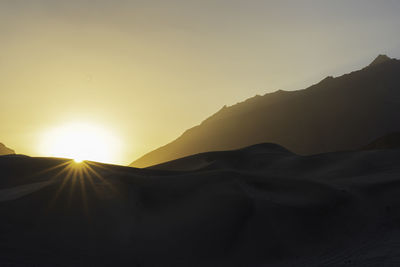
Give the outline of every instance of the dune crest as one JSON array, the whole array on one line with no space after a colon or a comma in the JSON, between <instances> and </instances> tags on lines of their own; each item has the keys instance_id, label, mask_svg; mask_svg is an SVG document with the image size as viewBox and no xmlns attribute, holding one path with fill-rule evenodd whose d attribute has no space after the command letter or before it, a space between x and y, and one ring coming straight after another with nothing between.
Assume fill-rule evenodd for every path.
<instances>
[{"instance_id":1,"label":"dune crest","mask_svg":"<svg viewBox=\"0 0 400 267\"><path fill-rule=\"evenodd\" d=\"M0 221L0 266L215 266L380 266L384 265L399 266L398 247L400 236L399 214L400 204L400 149L363 150L303 156L294 154L279 146L271 144L260 144L238 150L210 152L184 158L147 169L140 169L89 162L79 165L64 159L23 157L0 157L0 213L4 219ZM71 165L70 171L63 171Z\"/></svg>"}]
</instances>

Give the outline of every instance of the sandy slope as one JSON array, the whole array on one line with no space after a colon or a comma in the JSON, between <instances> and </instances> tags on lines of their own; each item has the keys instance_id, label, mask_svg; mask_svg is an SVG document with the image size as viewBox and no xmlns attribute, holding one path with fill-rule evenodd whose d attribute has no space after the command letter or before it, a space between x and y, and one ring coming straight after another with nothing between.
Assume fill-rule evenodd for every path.
<instances>
[{"instance_id":1,"label":"sandy slope","mask_svg":"<svg viewBox=\"0 0 400 267\"><path fill-rule=\"evenodd\" d=\"M370 143L362 148L362 149L366 150L379 149L389 149L400 148L400 132L394 132L379 138Z\"/></svg>"},{"instance_id":2,"label":"sandy slope","mask_svg":"<svg viewBox=\"0 0 400 267\"><path fill-rule=\"evenodd\" d=\"M149 169L138 169L116 166L87 163L86 170L92 168L90 177L83 168L62 159L11 157L0 157L0 215L0 266L89 266L400 266L400 149L329 153L304 157L296 155L274 145L263 144L240 150L198 155Z\"/></svg>"},{"instance_id":3,"label":"sandy slope","mask_svg":"<svg viewBox=\"0 0 400 267\"><path fill-rule=\"evenodd\" d=\"M0 202L5 201L9 201L21 198L22 197L33 193L53 183L51 182L53 181L48 181L44 182L41 182L28 184L10 188L0 190Z\"/></svg>"}]
</instances>

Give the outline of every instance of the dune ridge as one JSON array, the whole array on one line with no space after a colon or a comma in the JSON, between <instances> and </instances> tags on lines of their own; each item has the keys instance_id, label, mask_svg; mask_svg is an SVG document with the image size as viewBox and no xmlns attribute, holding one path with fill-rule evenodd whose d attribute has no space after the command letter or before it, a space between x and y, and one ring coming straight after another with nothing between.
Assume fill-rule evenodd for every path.
<instances>
[{"instance_id":1,"label":"dune ridge","mask_svg":"<svg viewBox=\"0 0 400 267\"><path fill-rule=\"evenodd\" d=\"M16 266L111 266L368 266L396 266L400 264L398 245L400 238L400 149L363 150L303 156L292 153L277 145L262 144L234 151L223 151L201 154L145 169L140 169L89 162L80 165L64 159L19 157L0 157L0 197L4 192L13 193L16 197L0 200L0 212L5 220L0 220L0 264ZM18 195L25 185L32 191ZM71 171L62 171L68 166L75 166ZM208 159L209 165L197 164ZM86 172L76 166L87 166ZM181 170L187 164L188 168Z\"/></svg>"}]
</instances>

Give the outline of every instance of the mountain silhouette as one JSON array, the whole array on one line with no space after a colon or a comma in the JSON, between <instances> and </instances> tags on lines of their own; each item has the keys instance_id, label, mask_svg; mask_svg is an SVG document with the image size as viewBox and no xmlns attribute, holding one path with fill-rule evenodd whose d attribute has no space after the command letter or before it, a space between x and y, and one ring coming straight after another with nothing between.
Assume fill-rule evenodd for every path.
<instances>
[{"instance_id":1,"label":"mountain silhouette","mask_svg":"<svg viewBox=\"0 0 400 267\"><path fill-rule=\"evenodd\" d=\"M400 61L380 54L370 65L362 69L336 78L329 76L318 83L302 90L292 91L285 91L281 90L261 96L256 96L245 101L229 107L225 106L215 114L205 120L201 124L186 131L176 140L145 155L133 162L130 166L139 167L146 167L202 152L235 149L255 144L268 142L281 145L295 153L305 155L336 151L357 149L364 146L377 138L392 132L400 131L400 65Z\"/></svg>"},{"instance_id":2,"label":"mountain silhouette","mask_svg":"<svg viewBox=\"0 0 400 267\"><path fill-rule=\"evenodd\" d=\"M375 59L372 63L371 62L369 66L372 66L380 64L390 60L392 59L386 55L379 55L379 56L375 58Z\"/></svg>"},{"instance_id":3,"label":"mountain silhouette","mask_svg":"<svg viewBox=\"0 0 400 267\"><path fill-rule=\"evenodd\" d=\"M15 151L5 146L4 144L0 143L0 155L4 155L15 154Z\"/></svg>"}]
</instances>

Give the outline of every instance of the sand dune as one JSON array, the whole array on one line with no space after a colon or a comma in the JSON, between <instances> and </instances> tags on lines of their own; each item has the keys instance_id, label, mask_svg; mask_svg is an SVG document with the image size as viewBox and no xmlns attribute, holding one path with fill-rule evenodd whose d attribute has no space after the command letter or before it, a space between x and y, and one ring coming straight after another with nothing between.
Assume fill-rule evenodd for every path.
<instances>
[{"instance_id":1,"label":"sand dune","mask_svg":"<svg viewBox=\"0 0 400 267\"><path fill-rule=\"evenodd\" d=\"M25 185L0 190L0 202L14 200L33 193L34 192L39 190L51 184L53 182L51 181L46 181L48 182L43 182L33 183Z\"/></svg>"},{"instance_id":2,"label":"sand dune","mask_svg":"<svg viewBox=\"0 0 400 267\"><path fill-rule=\"evenodd\" d=\"M0 157L0 215L0 266L132 266L400 266L400 149L342 152L305 156L296 155L276 145L263 144L235 151L212 152L193 156L147 169L139 169L88 162L81 166L63 159L16 157Z\"/></svg>"},{"instance_id":3,"label":"sand dune","mask_svg":"<svg viewBox=\"0 0 400 267\"><path fill-rule=\"evenodd\" d=\"M400 148L400 132L394 132L396 133L391 133L375 140L370 143L362 148L362 149L366 150L381 149L391 149Z\"/></svg>"},{"instance_id":4,"label":"sand dune","mask_svg":"<svg viewBox=\"0 0 400 267\"><path fill-rule=\"evenodd\" d=\"M148 167L148 169L155 170L168 170L183 171L206 170L229 168L235 169L237 168L254 170L260 168L266 168L272 163L280 159L293 155L294 154L279 145L268 143L250 146L239 150L213 152L209 152L198 154L175 160Z\"/></svg>"}]
</instances>

